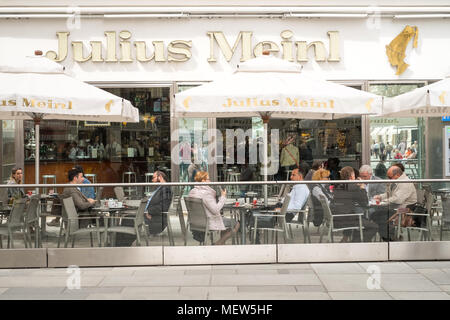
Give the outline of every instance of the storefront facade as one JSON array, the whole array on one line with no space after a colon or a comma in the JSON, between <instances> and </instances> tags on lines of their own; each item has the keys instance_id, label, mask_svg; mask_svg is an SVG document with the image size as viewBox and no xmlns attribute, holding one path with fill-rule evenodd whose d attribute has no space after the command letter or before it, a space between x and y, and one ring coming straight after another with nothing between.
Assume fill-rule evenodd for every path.
<instances>
[{"instance_id":1,"label":"storefront facade","mask_svg":"<svg viewBox=\"0 0 450 320\"><path fill-rule=\"evenodd\" d=\"M216 143L218 133L225 139L227 130L243 130L252 142L261 138L262 121L258 118L208 118L190 119L173 117L175 93L221 78L234 71L238 63L259 55L266 49L276 56L302 65L306 74L385 96L394 96L449 76L448 53L450 49L447 19L450 9L444 1L433 1L425 5L418 1L400 1L397 8L386 0L363 5L356 1L346 1L337 6L324 1L305 3L301 7L294 1L254 3L250 1L238 1L232 4L227 1L199 1L191 5L181 1L155 2L145 8L137 1L117 3L111 8L109 2L100 0L95 3L80 1L76 5L43 1L38 8L31 1L7 2L0 10L0 60L20 55L32 55L38 48L48 57L62 64L77 78L130 100L140 113L140 123L102 123L74 121L41 121L41 175L56 175L56 183L65 183L67 171L76 164L82 165L86 173L96 173L96 182L112 183L150 181L151 173L158 169L167 173L171 181L185 182L191 179L188 165L192 157L172 150L186 142L200 155L199 167L210 172L211 181L228 181L228 172L241 171L244 165L226 149L220 150ZM395 159L395 149L401 150L403 156L413 144L416 156L404 161L407 174L412 178L442 178L450 176L449 145L443 140L447 122L440 118L416 118L398 119L361 116L334 120L270 119L269 130L278 130L280 139L280 157L286 140L293 136L301 161L340 159L340 166L370 164L376 171L381 161L387 168ZM447 250L425 244L415 248L404 242L386 243L350 243L348 247L317 244L279 244L272 246L236 246L233 253L215 256L208 253L211 247L201 247L151 246L143 248L122 248L109 252L98 250L98 260L91 262L90 249L79 253L86 259L81 262L62 249L33 249L36 254L42 254L42 266L87 265L232 263L405 260L410 259L448 259ZM25 168L25 183L33 183L35 139L32 121L3 120L2 124L0 152L2 182L8 180L12 166ZM398 66L391 66L388 48L394 39L400 39L408 68L397 75ZM269 179L285 180L290 159L279 160L279 171ZM136 249L136 253L123 262L124 249ZM106 197L112 196L112 188L104 193ZM393 146L389 155L387 145ZM259 180L261 175L255 174L254 179Z\"/></svg>"},{"instance_id":2,"label":"storefront facade","mask_svg":"<svg viewBox=\"0 0 450 320\"><path fill-rule=\"evenodd\" d=\"M173 163L171 149L181 140L180 131L198 129L203 133L202 143L210 144L211 130L252 129L253 138L257 137L261 126L258 119L221 119L207 118L189 121L172 117L174 93L224 76L234 70L237 64L269 50L271 54L303 65L303 72L360 89L390 96L413 89L446 76L446 54L450 45L446 41L445 20L437 18L401 18L404 9L391 9L398 18L392 18L383 6L345 12L341 7L330 7L327 13L292 12L292 7L263 8L237 6L235 15L230 17L230 7L215 11L209 7L149 8L131 13L129 8L111 10L106 7L89 8L81 6L70 8L76 15L63 18L52 12L59 8L53 7L45 18L2 19L1 39L4 44L0 58L32 54L35 49L41 49L46 56L66 66L74 76L130 100L140 111L140 123L94 123L70 121L43 121L41 132L41 171L43 175L56 172L58 184L65 182L65 172L76 163L83 165L88 173L98 173L97 182L127 182L124 172L136 172L138 182L145 182L145 175L159 168L169 173L171 181L185 181L189 179L185 169ZM410 119L395 123L388 119L374 119L364 116L353 119L305 121L301 120L271 120L270 128L279 129L282 142L294 134L301 159L308 161L338 157L343 165L358 167L366 162L377 166L379 159L370 148L375 143L389 143L396 147L403 141L407 147L417 141L420 147L414 167L410 172L415 177L442 177L443 169L427 167L426 149L444 159L437 142L445 124L439 119ZM3 180L6 180L12 163L25 168L26 183L33 177L34 134L32 122L4 121L3 138L9 137L13 131L16 145L8 144L4 138L3 148L15 148L13 161L11 152L3 153ZM397 75L386 54L386 46L396 37L404 32L407 25L414 26L417 31L406 44L404 60L410 65L401 75ZM226 179L227 165L211 157L203 161L214 178L219 181ZM23 7L15 15L28 14ZM358 13L371 9L369 16ZM413 48L413 41L417 41L417 48ZM431 121L434 129L428 130Z\"/></svg>"}]
</instances>

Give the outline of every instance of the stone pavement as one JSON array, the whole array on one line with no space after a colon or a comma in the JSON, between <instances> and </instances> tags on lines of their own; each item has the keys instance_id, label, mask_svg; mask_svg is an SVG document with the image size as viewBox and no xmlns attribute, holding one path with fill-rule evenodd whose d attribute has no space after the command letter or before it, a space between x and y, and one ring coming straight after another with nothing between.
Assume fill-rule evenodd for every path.
<instances>
[{"instance_id":1,"label":"stone pavement","mask_svg":"<svg viewBox=\"0 0 450 320\"><path fill-rule=\"evenodd\" d=\"M69 269L64 268L52 269L0 269L0 300L18 299L49 299L53 300L66 299L135 299L194 300L287 299L446 299L450 299L450 261L424 262L340 263L300 264L219 265L190 266L118 267ZM79 278L80 289L71 289L67 286L77 286Z\"/></svg>"}]
</instances>

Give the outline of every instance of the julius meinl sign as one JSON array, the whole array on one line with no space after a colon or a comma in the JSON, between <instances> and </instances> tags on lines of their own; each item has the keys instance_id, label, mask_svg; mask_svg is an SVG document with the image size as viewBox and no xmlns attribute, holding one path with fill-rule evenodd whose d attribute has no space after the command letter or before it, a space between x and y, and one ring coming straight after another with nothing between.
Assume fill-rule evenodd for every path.
<instances>
[{"instance_id":1,"label":"julius meinl sign","mask_svg":"<svg viewBox=\"0 0 450 320\"><path fill-rule=\"evenodd\" d=\"M164 41L152 41L151 44L144 41L133 40L131 31L104 31L105 41L89 41L90 46L85 51L83 41L70 41L70 32L56 32L58 43L58 51L48 51L45 56L57 62L65 61L71 48L74 61L81 63L89 61L95 62L126 63L137 61L142 62L184 62L190 60L192 56L191 49L193 45L192 40L173 40L168 43ZM275 53L281 52L282 58L292 62L308 62L308 50L314 50L315 62L340 62L340 56L339 31L327 31L328 55L324 42L320 41L293 41L294 33L290 30L285 30L280 33L280 44L270 41L262 41L253 45L253 31L240 31L236 37L232 47L222 31L214 31L206 32L210 42L210 49L208 62L216 62L219 50L223 55L228 63L236 53L239 44L241 48L241 62L262 54L263 49ZM105 45L106 51L102 52ZM147 48L153 46L153 50ZM117 41L120 47L117 48Z\"/></svg>"}]
</instances>

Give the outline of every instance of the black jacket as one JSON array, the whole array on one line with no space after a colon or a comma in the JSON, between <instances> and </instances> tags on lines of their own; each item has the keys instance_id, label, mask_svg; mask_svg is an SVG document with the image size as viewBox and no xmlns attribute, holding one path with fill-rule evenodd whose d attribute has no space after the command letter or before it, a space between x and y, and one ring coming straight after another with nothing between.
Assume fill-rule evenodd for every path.
<instances>
[{"instance_id":1,"label":"black jacket","mask_svg":"<svg viewBox=\"0 0 450 320\"><path fill-rule=\"evenodd\" d=\"M335 188L333 200L331 201L330 206L331 211L332 215L347 214L353 214L362 212L362 208L366 208L368 205L368 201L367 194L366 190L361 188L355 184L344 185L343 188ZM334 225L336 228L349 227L358 225L359 221L358 217L356 216L354 217L340 217L334 218Z\"/></svg>"},{"instance_id":2,"label":"black jacket","mask_svg":"<svg viewBox=\"0 0 450 320\"><path fill-rule=\"evenodd\" d=\"M168 211L172 200L172 192L170 187L166 186L163 186L158 189L152 197L148 207L148 214L152 217L149 221L146 217L146 222L149 226L149 230L150 234L158 234L162 232L166 228L167 224L167 215L162 213Z\"/></svg>"}]
</instances>

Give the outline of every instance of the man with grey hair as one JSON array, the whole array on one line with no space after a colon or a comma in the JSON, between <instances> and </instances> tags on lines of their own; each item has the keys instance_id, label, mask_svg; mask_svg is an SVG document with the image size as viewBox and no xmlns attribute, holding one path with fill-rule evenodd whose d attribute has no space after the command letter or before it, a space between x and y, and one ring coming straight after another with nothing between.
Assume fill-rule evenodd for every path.
<instances>
[{"instance_id":1,"label":"man with grey hair","mask_svg":"<svg viewBox=\"0 0 450 320\"><path fill-rule=\"evenodd\" d=\"M386 192L386 185L383 183L369 183L365 185L365 187L369 200L373 198L376 195L382 194ZM359 175L358 179L363 180L380 180L382 179L374 175L371 166L367 165L363 165L359 170Z\"/></svg>"},{"instance_id":2,"label":"man with grey hair","mask_svg":"<svg viewBox=\"0 0 450 320\"><path fill-rule=\"evenodd\" d=\"M410 205L414 205L417 201L417 193L414 185L411 181L410 183L397 183L391 184L385 193L374 196L375 200L381 201L380 209L379 209L372 213L370 218L379 225L379 235L386 241L389 237L392 241L393 237L394 226L392 224L388 229L388 224L386 223L391 216L395 213L394 209L399 208L404 208ZM402 170L399 167L392 165L387 172L388 178L392 180L404 180L408 181L410 180Z\"/></svg>"}]
</instances>

